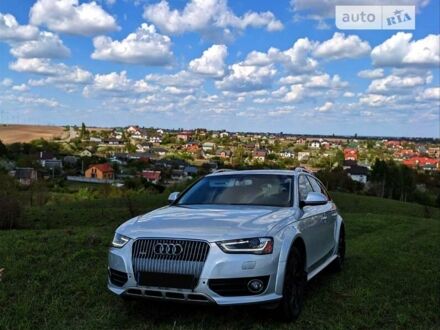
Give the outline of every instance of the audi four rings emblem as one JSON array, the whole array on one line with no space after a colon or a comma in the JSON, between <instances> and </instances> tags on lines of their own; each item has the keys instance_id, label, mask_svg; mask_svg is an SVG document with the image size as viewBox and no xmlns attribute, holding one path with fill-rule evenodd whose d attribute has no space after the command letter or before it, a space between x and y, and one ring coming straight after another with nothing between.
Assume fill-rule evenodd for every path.
<instances>
[{"instance_id":1,"label":"audi four rings emblem","mask_svg":"<svg viewBox=\"0 0 440 330\"><path fill-rule=\"evenodd\" d=\"M172 255L176 256L181 254L183 252L183 248L181 244L167 243L157 243L154 247L154 252L155 254L166 255Z\"/></svg>"}]
</instances>

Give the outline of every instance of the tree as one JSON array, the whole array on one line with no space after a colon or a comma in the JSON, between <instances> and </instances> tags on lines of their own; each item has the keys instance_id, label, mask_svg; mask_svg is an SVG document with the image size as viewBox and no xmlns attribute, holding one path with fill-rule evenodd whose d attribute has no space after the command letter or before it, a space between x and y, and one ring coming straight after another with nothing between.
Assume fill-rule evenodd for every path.
<instances>
[{"instance_id":1,"label":"tree","mask_svg":"<svg viewBox=\"0 0 440 330\"><path fill-rule=\"evenodd\" d=\"M82 123L80 131L80 139L88 139L90 136L90 131L88 130L87 129L85 124L83 123Z\"/></svg>"},{"instance_id":2,"label":"tree","mask_svg":"<svg viewBox=\"0 0 440 330\"><path fill-rule=\"evenodd\" d=\"M22 225L21 221L21 217L23 209L22 203L20 203L16 186L14 179L9 176L5 174L0 174L0 182L2 183L0 186L0 230L5 229L11 229L18 228Z\"/></svg>"},{"instance_id":3,"label":"tree","mask_svg":"<svg viewBox=\"0 0 440 330\"><path fill-rule=\"evenodd\" d=\"M381 188L379 193L379 197L384 197L385 193L385 187L387 170L387 166L386 162L377 158L376 158L375 162L372 167L371 177L371 181L374 182L379 183L381 184Z\"/></svg>"},{"instance_id":4,"label":"tree","mask_svg":"<svg viewBox=\"0 0 440 330\"><path fill-rule=\"evenodd\" d=\"M6 147L0 139L0 157L3 157L7 155L7 149Z\"/></svg>"}]
</instances>

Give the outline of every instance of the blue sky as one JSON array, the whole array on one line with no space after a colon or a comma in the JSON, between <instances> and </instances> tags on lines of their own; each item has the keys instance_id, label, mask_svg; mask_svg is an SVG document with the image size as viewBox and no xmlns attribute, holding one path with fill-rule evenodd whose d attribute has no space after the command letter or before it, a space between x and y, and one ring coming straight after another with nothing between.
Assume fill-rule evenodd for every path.
<instances>
[{"instance_id":1,"label":"blue sky","mask_svg":"<svg viewBox=\"0 0 440 330\"><path fill-rule=\"evenodd\" d=\"M439 137L439 109L440 105L439 0L399 0L392 3L404 5L412 4L417 7L416 29L404 31L394 30L338 30L334 23L334 4L359 4L361 0L319 0L241 1L211 0L174 1L124 0L80 1L76 0L1 0L0 8L0 121L39 124L76 124L84 122L88 125L107 126L120 126L132 124L170 128L191 128L202 127L240 131L260 131L319 134L343 134ZM389 4L385 1L373 0L362 4Z\"/></svg>"}]
</instances>

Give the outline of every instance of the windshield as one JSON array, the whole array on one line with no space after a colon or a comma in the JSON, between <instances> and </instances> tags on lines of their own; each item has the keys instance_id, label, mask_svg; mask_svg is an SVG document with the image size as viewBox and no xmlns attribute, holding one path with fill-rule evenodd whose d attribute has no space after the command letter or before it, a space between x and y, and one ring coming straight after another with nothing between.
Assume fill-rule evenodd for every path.
<instances>
[{"instance_id":1,"label":"windshield","mask_svg":"<svg viewBox=\"0 0 440 330\"><path fill-rule=\"evenodd\" d=\"M268 175L256 174L250 175L225 175L206 177L197 183L192 187L178 200L177 205L211 204L222 205L259 205L266 206L287 207L292 205L292 191L293 177L285 175Z\"/></svg>"}]
</instances>

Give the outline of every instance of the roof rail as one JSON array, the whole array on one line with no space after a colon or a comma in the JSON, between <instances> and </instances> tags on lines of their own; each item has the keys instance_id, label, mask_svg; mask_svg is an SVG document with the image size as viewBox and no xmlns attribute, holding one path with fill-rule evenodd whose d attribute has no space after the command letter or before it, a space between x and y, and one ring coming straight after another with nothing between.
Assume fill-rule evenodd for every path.
<instances>
[{"instance_id":1,"label":"roof rail","mask_svg":"<svg viewBox=\"0 0 440 330\"><path fill-rule=\"evenodd\" d=\"M296 167L295 170L297 172L302 172L311 173L310 171L303 167Z\"/></svg>"},{"instance_id":2,"label":"roof rail","mask_svg":"<svg viewBox=\"0 0 440 330\"><path fill-rule=\"evenodd\" d=\"M224 168L222 169L218 169L213 171L212 173L219 173L224 172L235 171L237 170L233 169Z\"/></svg>"}]
</instances>

